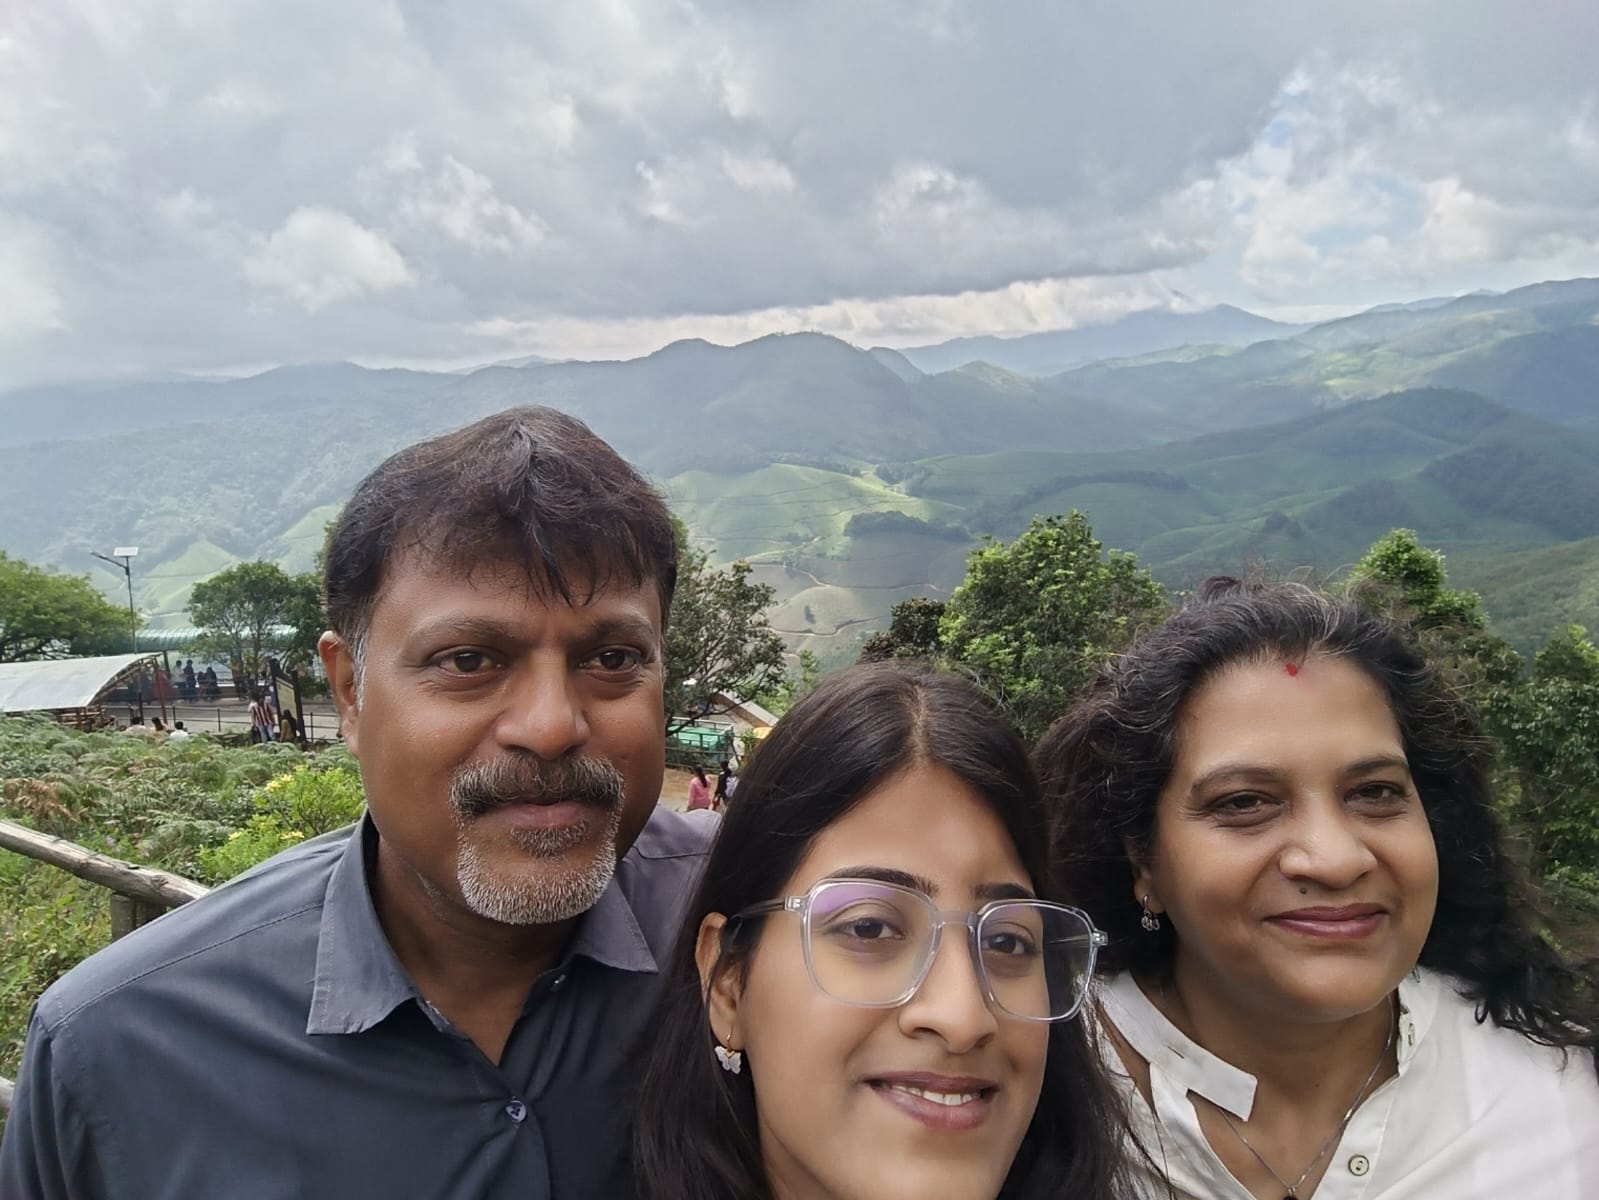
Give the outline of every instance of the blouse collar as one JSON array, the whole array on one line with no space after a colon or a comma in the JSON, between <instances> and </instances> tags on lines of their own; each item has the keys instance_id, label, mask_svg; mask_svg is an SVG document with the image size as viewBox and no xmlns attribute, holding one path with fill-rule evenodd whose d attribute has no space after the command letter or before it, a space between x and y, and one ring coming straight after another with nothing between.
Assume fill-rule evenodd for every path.
<instances>
[{"instance_id":1,"label":"blouse collar","mask_svg":"<svg viewBox=\"0 0 1599 1200\"><path fill-rule=\"evenodd\" d=\"M1215 1055L1184 1034L1151 1001L1128 972L1104 981L1098 994L1108 1018L1128 1044L1150 1064L1151 1072L1169 1078L1181 1092L1193 1092L1242 1121L1249 1120L1256 1088L1256 1078ZM1399 1074L1403 1075L1437 1012L1441 979L1433 973L1417 969L1408 974L1399 985L1400 1018L1396 1041Z\"/></svg>"}]
</instances>

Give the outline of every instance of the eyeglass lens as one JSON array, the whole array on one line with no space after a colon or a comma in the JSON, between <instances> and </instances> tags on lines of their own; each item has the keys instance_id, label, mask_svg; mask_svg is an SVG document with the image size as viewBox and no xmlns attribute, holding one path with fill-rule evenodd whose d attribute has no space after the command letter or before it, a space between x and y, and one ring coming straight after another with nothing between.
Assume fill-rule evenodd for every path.
<instances>
[{"instance_id":1,"label":"eyeglass lens","mask_svg":"<svg viewBox=\"0 0 1599 1200\"><path fill-rule=\"evenodd\" d=\"M929 966L939 915L928 898L895 886L862 881L839 881L822 884L812 894L806 930L810 965L817 987L835 999L854 1004L890 1005L904 1001ZM1037 1020L1060 1019L1077 1009L1093 959L1093 930L1075 913L1038 902L1014 901L989 907L977 926L977 968L994 1003L1014 1016Z\"/></svg>"}]
</instances>

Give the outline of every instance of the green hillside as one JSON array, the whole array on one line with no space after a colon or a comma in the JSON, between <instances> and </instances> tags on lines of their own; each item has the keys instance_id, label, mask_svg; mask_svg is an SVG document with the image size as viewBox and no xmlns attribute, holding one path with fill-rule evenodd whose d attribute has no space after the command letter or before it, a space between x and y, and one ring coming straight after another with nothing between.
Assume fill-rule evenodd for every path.
<instances>
[{"instance_id":1,"label":"green hillside","mask_svg":"<svg viewBox=\"0 0 1599 1200\"><path fill-rule=\"evenodd\" d=\"M1374 311L1253 345L1192 344L1037 378L978 363L926 376L889 351L866 352L820 334L776 335L729 348L688 340L632 362L530 363L449 376L339 364L285 368L243 380L47 388L0 395L0 548L16 556L93 576L120 603L123 581L90 554L137 544L136 603L155 624L181 623L189 585L232 561L265 556L296 570L311 566L325 525L364 474L393 449L514 404L549 403L581 417L660 482L698 540L722 561L749 557L780 591L779 623L797 639L845 639L881 623L894 599L958 582L965 547L981 534L1012 535L1035 513L1085 509L1106 543L1135 551L1172 585L1257 560L1333 571L1393 525L1412 526L1458 561L1485 564L1598 536L1599 281L1575 280L1414 308ZM1553 556L1538 567L1582 573L1581 561ZM1527 598L1529 624L1560 606Z\"/></svg>"}]
</instances>

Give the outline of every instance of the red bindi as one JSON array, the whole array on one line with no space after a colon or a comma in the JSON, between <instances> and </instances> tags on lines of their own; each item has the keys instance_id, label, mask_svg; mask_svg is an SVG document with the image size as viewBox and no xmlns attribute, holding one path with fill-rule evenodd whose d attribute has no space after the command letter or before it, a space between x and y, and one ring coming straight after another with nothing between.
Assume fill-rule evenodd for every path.
<instances>
[{"instance_id":1,"label":"red bindi","mask_svg":"<svg viewBox=\"0 0 1599 1200\"><path fill-rule=\"evenodd\" d=\"M1287 662L1285 666L1286 673L1291 677L1296 676L1299 672L1299 666L1292 662Z\"/></svg>"}]
</instances>

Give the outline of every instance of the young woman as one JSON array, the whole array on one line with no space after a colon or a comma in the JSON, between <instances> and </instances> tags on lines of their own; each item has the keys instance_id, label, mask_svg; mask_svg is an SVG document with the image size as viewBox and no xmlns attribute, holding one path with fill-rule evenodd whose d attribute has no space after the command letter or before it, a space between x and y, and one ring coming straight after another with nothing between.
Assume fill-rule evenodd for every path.
<instances>
[{"instance_id":1,"label":"young woman","mask_svg":"<svg viewBox=\"0 0 1599 1200\"><path fill-rule=\"evenodd\" d=\"M1186 608L1107 666L1036 751L1046 790L1061 813L1056 842L1073 898L1107 926L1112 942L1100 960L1105 1028L1151 1159L1147 1194L1209 1200L1435 1200L1561 1200L1599 1194L1599 1012L1592 983L1537 935L1496 822L1484 749L1472 720L1396 627L1306 587L1209 580Z\"/></svg>"},{"instance_id":2,"label":"young woman","mask_svg":"<svg viewBox=\"0 0 1599 1200\"><path fill-rule=\"evenodd\" d=\"M693 776L688 785L688 811L712 808L711 785L703 765L696 765L693 769Z\"/></svg>"},{"instance_id":3,"label":"young woman","mask_svg":"<svg viewBox=\"0 0 1599 1200\"><path fill-rule=\"evenodd\" d=\"M848 669L825 682L787 714L757 752L723 824L675 959L653 1040L637 1130L638 1186L649 1200L993 1200L997 1197L1124 1198L1117 1102L1077 1014L1101 938L1083 913L1047 902L1045 817L1023 746L984 699L958 678L885 663Z\"/></svg>"}]
</instances>

